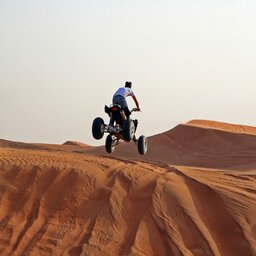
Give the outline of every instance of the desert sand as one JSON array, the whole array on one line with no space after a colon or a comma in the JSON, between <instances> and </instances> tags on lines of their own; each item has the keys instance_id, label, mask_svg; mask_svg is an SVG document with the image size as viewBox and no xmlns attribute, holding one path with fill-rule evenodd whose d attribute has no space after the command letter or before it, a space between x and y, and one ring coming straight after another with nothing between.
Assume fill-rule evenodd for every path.
<instances>
[{"instance_id":1,"label":"desert sand","mask_svg":"<svg viewBox=\"0 0 256 256\"><path fill-rule=\"evenodd\" d=\"M194 120L186 124L182 124L166 132L148 138L149 149L146 156L139 156L133 143L125 143L118 146L114 153L110 155L104 152L104 147L93 147L77 142L69 141L61 145L34 144L0 140L0 256L35 255L65 255L69 256L84 255L114 255L169 256L173 255L198 256L218 255L225 256L256 256L256 128L203 120Z\"/></svg>"}]
</instances>

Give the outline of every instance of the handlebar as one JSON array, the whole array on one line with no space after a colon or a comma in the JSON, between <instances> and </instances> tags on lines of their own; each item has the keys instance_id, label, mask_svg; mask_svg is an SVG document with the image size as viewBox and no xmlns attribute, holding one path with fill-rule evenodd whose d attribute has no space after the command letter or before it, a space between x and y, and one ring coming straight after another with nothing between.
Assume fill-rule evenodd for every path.
<instances>
[{"instance_id":1,"label":"handlebar","mask_svg":"<svg viewBox=\"0 0 256 256\"><path fill-rule=\"evenodd\" d=\"M130 111L133 112L141 112L141 110L137 108L134 108Z\"/></svg>"}]
</instances>

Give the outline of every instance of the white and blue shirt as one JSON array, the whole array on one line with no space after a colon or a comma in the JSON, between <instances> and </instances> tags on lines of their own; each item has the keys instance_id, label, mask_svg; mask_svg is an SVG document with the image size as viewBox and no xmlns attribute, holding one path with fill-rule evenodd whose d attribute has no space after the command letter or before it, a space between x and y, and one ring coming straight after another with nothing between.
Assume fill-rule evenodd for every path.
<instances>
[{"instance_id":1,"label":"white and blue shirt","mask_svg":"<svg viewBox=\"0 0 256 256\"><path fill-rule=\"evenodd\" d=\"M121 87L115 92L114 96L120 95L121 96L126 97L131 96L135 96L135 95L131 88L127 87Z\"/></svg>"}]
</instances>

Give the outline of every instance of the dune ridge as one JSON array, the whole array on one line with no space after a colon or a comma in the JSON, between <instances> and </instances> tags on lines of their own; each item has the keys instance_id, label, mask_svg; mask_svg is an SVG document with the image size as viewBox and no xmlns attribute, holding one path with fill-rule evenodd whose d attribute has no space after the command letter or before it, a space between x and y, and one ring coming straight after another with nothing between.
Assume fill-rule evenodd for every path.
<instances>
[{"instance_id":1,"label":"dune ridge","mask_svg":"<svg viewBox=\"0 0 256 256\"><path fill-rule=\"evenodd\" d=\"M219 130L224 131L235 133L239 133L246 134L256 135L256 127L244 125L235 124L231 124L223 122L208 120L196 119L188 122L184 125L194 126L198 127L215 129Z\"/></svg>"},{"instance_id":2,"label":"dune ridge","mask_svg":"<svg viewBox=\"0 0 256 256\"><path fill-rule=\"evenodd\" d=\"M13 141L6 140L4 139L0 139L0 147L5 148L24 149L42 150L51 151L67 151L86 150L90 148L91 148L91 146L87 144L81 142L71 141L67 141L61 145L60 144L56 144L36 143L28 143Z\"/></svg>"},{"instance_id":3,"label":"dune ridge","mask_svg":"<svg viewBox=\"0 0 256 256\"><path fill-rule=\"evenodd\" d=\"M128 144L120 145L119 154L102 156L102 147L91 148L87 150L81 146L54 145L41 149L31 144L22 145L6 141L0 143L0 256L33 255L65 255L69 256L86 255L152 255L167 256L171 255L202 256L208 255L235 256L256 256L256 189L255 136L242 134L238 134L181 125L168 132L151 137L150 142L159 146L158 151L149 152L148 159L136 159L133 154L134 146ZM122 152L122 147L127 146L126 160Z\"/></svg>"},{"instance_id":4,"label":"dune ridge","mask_svg":"<svg viewBox=\"0 0 256 256\"><path fill-rule=\"evenodd\" d=\"M67 141L64 143L62 144L64 145L79 146L86 147L90 147L90 145L76 141Z\"/></svg>"}]
</instances>

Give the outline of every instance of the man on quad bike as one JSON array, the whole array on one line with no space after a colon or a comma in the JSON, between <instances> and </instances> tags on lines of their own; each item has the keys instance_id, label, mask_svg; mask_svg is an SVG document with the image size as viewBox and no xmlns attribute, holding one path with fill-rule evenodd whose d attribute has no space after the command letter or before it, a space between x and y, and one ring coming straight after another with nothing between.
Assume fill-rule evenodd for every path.
<instances>
[{"instance_id":1,"label":"man on quad bike","mask_svg":"<svg viewBox=\"0 0 256 256\"><path fill-rule=\"evenodd\" d=\"M112 102L114 104L119 104L123 109L125 113L128 120L131 113L128 107L127 100L126 102L126 97L131 96L132 96L133 99L136 105L137 109L137 111L140 111L140 109L138 101L134 93L131 88L132 86L132 82L128 82L127 80L124 87L120 87L115 93L113 97Z\"/></svg>"},{"instance_id":2,"label":"man on quad bike","mask_svg":"<svg viewBox=\"0 0 256 256\"><path fill-rule=\"evenodd\" d=\"M137 129L138 123L137 119L134 120L130 118L131 112L135 111L140 111L139 104L134 93L131 88L132 84L131 82L126 82L124 87L120 87L114 94L112 102L113 104L109 107L105 104L105 112L109 115L110 119L109 123L105 124L103 119L100 117L95 118L92 125L92 134L94 138L98 140L103 137L104 133L108 133L105 144L105 148L108 153L112 153L118 144L124 141L128 142L133 141L137 145L138 151L141 155L145 155L147 151L147 141L146 137L142 134L137 140L135 133ZM128 108L128 104L125 98L131 95L137 107L130 111Z\"/></svg>"}]
</instances>

